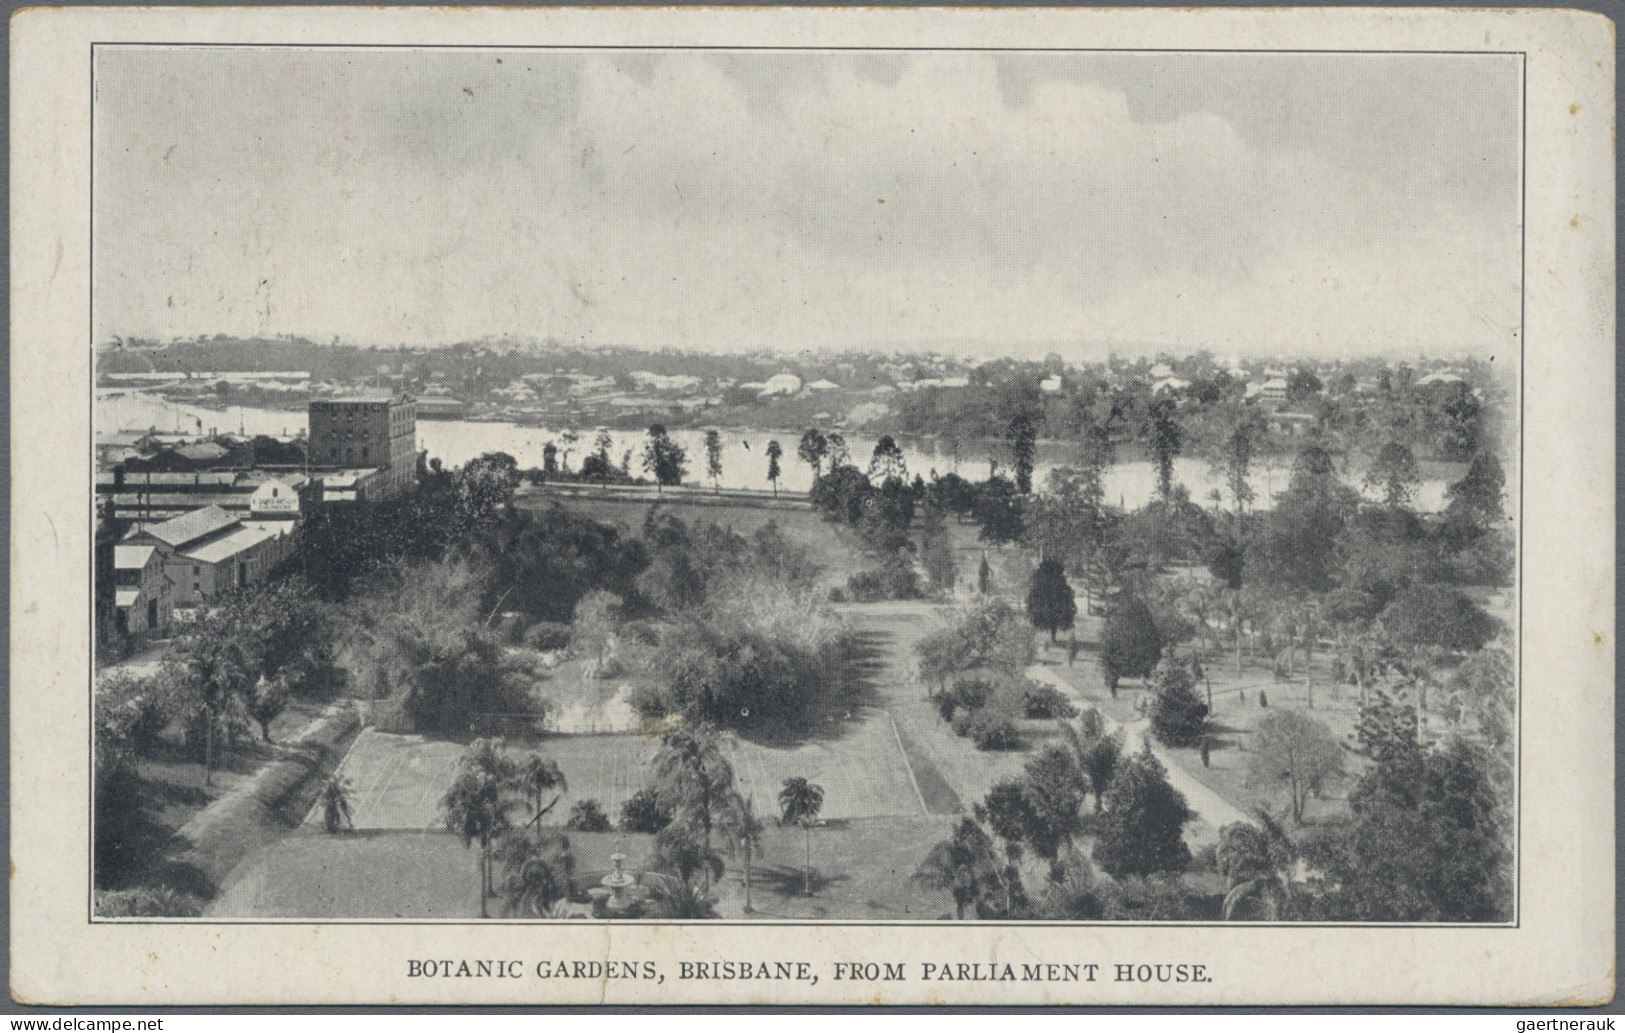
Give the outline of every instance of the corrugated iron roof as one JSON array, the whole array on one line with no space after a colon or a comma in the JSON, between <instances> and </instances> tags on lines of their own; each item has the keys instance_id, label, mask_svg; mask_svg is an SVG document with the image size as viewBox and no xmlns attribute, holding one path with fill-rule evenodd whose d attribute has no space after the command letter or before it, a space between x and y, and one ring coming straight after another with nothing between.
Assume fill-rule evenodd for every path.
<instances>
[{"instance_id":1,"label":"corrugated iron roof","mask_svg":"<svg viewBox=\"0 0 1625 1033\"><path fill-rule=\"evenodd\" d=\"M217 506L211 505L163 522L150 525L139 525L131 530L130 536L144 532L175 548L179 548L206 535L220 531L241 521L242 517L229 514Z\"/></svg>"},{"instance_id":2,"label":"corrugated iron roof","mask_svg":"<svg viewBox=\"0 0 1625 1033\"><path fill-rule=\"evenodd\" d=\"M116 545L114 549L115 559L115 569L132 569L137 570L144 569L155 550L155 546L145 545Z\"/></svg>"}]
</instances>

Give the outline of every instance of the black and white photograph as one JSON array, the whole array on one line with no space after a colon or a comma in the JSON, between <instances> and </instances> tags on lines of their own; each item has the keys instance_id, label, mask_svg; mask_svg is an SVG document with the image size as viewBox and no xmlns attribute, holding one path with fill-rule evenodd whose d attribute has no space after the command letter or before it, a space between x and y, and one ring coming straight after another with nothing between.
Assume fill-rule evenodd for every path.
<instances>
[{"instance_id":1,"label":"black and white photograph","mask_svg":"<svg viewBox=\"0 0 1625 1033\"><path fill-rule=\"evenodd\" d=\"M1113 924L1517 925L1520 863L1520 606L1526 58L1518 53L791 48L222 46L102 44L93 51L90 214L93 590L91 920Z\"/></svg>"}]
</instances>

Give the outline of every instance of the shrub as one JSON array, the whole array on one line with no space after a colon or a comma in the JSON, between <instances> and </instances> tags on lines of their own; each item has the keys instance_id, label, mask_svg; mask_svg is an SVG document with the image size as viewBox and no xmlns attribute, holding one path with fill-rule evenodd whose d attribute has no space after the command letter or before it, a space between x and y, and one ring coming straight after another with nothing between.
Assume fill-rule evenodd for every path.
<instances>
[{"instance_id":1,"label":"shrub","mask_svg":"<svg viewBox=\"0 0 1625 1033\"><path fill-rule=\"evenodd\" d=\"M1027 719L1046 719L1071 718L1077 715L1078 710L1059 690L1051 686L1030 685L1023 693L1023 713Z\"/></svg>"},{"instance_id":2,"label":"shrub","mask_svg":"<svg viewBox=\"0 0 1625 1033\"><path fill-rule=\"evenodd\" d=\"M1020 734L1012 720L1006 715L983 709L963 713L954 719L953 727L956 734L972 740L979 749L986 751L1006 751L1020 749L1023 744Z\"/></svg>"},{"instance_id":3,"label":"shrub","mask_svg":"<svg viewBox=\"0 0 1625 1033\"><path fill-rule=\"evenodd\" d=\"M523 644L527 647L538 651L547 652L563 650L569 645L570 637L569 625L555 622L541 621L532 625L523 633Z\"/></svg>"},{"instance_id":4,"label":"shrub","mask_svg":"<svg viewBox=\"0 0 1625 1033\"><path fill-rule=\"evenodd\" d=\"M589 799L578 802L573 806L565 826L566 830L581 832L603 832L612 831L613 827L598 801Z\"/></svg>"},{"instance_id":5,"label":"shrub","mask_svg":"<svg viewBox=\"0 0 1625 1033\"><path fill-rule=\"evenodd\" d=\"M896 599L901 600L921 598L922 594L917 573L911 559L900 549L888 557L879 568L868 570L849 576L847 584L847 593L854 602L872 602Z\"/></svg>"},{"instance_id":6,"label":"shrub","mask_svg":"<svg viewBox=\"0 0 1625 1033\"><path fill-rule=\"evenodd\" d=\"M959 680L939 694L936 701L939 713L945 721L953 721L956 713L968 714L982 709L994 695L997 688L995 684L983 678L971 677Z\"/></svg>"},{"instance_id":7,"label":"shrub","mask_svg":"<svg viewBox=\"0 0 1625 1033\"><path fill-rule=\"evenodd\" d=\"M656 834L669 825L673 817L672 811L661 804L657 793L652 789L644 789L631 796L623 806L620 827L623 832Z\"/></svg>"}]
</instances>

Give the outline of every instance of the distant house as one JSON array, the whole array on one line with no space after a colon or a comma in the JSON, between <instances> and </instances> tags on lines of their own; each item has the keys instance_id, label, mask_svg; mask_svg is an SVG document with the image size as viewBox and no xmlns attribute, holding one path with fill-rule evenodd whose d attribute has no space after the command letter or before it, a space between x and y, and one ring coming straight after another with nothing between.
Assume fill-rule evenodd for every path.
<instances>
[{"instance_id":1,"label":"distant house","mask_svg":"<svg viewBox=\"0 0 1625 1033\"><path fill-rule=\"evenodd\" d=\"M1316 419L1315 415L1304 413L1279 412L1269 415L1267 422L1268 428L1271 432L1290 437L1304 436L1313 426Z\"/></svg>"},{"instance_id":2,"label":"distant house","mask_svg":"<svg viewBox=\"0 0 1625 1033\"><path fill-rule=\"evenodd\" d=\"M204 441L195 443L178 446L174 451L183 458L195 462L212 462L225 458L229 453L229 449L213 441Z\"/></svg>"},{"instance_id":3,"label":"distant house","mask_svg":"<svg viewBox=\"0 0 1625 1033\"><path fill-rule=\"evenodd\" d=\"M780 373L769 378L763 385L760 395L765 397L782 395L786 396L798 394L803 386L800 378L792 374L786 373Z\"/></svg>"},{"instance_id":4,"label":"distant house","mask_svg":"<svg viewBox=\"0 0 1625 1033\"><path fill-rule=\"evenodd\" d=\"M1151 377L1158 379L1170 378L1174 372L1171 366L1165 363L1158 363L1151 368L1150 373Z\"/></svg>"},{"instance_id":5,"label":"distant house","mask_svg":"<svg viewBox=\"0 0 1625 1033\"><path fill-rule=\"evenodd\" d=\"M1281 377L1272 377L1262 383L1259 393L1266 403L1284 403L1287 397L1288 385L1287 381Z\"/></svg>"},{"instance_id":6,"label":"distant house","mask_svg":"<svg viewBox=\"0 0 1625 1033\"><path fill-rule=\"evenodd\" d=\"M1152 394L1171 393L1177 393L1188 389L1191 385L1190 381L1176 377L1167 377L1156 382L1152 387Z\"/></svg>"},{"instance_id":7,"label":"distant house","mask_svg":"<svg viewBox=\"0 0 1625 1033\"><path fill-rule=\"evenodd\" d=\"M1040 388L1041 392L1051 394L1058 393L1062 390L1063 382L1063 378L1059 375L1055 375L1044 379L1040 382Z\"/></svg>"},{"instance_id":8,"label":"distant house","mask_svg":"<svg viewBox=\"0 0 1625 1033\"><path fill-rule=\"evenodd\" d=\"M1418 388L1426 388L1443 385L1458 384L1464 383L1464 378L1457 374L1446 371L1442 371L1429 374L1416 380L1414 386Z\"/></svg>"}]
</instances>

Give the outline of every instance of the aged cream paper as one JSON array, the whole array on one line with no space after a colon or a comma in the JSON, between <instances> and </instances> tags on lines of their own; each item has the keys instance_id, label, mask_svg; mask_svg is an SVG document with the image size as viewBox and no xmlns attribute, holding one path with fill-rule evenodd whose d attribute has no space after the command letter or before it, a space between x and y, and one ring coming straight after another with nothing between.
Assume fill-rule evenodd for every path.
<instances>
[{"instance_id":1,"label":"aged cream paper","mask_svg":"<svg viewBox=\"0 0 1625 1033\"><path fill-rule=\"evenodd\" d=\"M1599 16L1567 11L28 9L12 20L12 996L29 1004L1221 1004L1594 1005L1613 995L1613 25ZM475 236L500 186L478 184L481 166L436 131L437 116L487 138L549 119L555 95L580 99L587 86L552 83L510 123L459 122L427 108L386 128L412 153L447 152L438 166L453 211L401 206L393 231L339 241L373 188L411 192L387 167L351 168L341 143L309 163L256 149L269 137L301 156L297 139L332 128L301 100L345 78L334 50L365 58L374 96L454 53L463 58L614 54L631 70L593 88L622 90L622 122L597 125L570 144L609 179L639 142L661 148L672 177L722 210L739 203L762 209L759 262L803 272L853 309L806 319L798 295L757 284L762 302L738 303L726 284L697 275L687 292L710 292L702 304L656 283L655 240L616 227L618 212L595 213L618 248L598 252L595 284L618 320L571 329L658 348L662 334L687 348L725 354L814 323L836 337L895 320L858 347L921 339L1116 340L1116 349L1157 362L1158 341L1181 338L1223 353L1200 324L1212 312L1254 329L1274 353L1330 361L1360 353L1359 334L1382 335L1388 355L1426 364L1454 356L1438 339L1459 330L1436 311L1475 312L1512 387L1502 414L1508 508L1518 535L1508 650L1517 656L1512 897L1502 921L955 920L949 888L922 915L759 911L707 920L475 920L394 913L316 919L218 902L202 918L110 918L92 906L92 643L100 404L94 363L110 337L179 336L176 303L223 331L366 337L358 312L413 344L502 336L480 313L508 305L518 332L534 329L534 305L587 312L584 297L565 304L508 263L445 243L431 305L399 300L431 288L390 257L433 223L466 224ZM1332 239L1369 264L1332 302L1295 282L1284 265L1247 265L1279 214L1269 205L1236 212L1216 174L1212 190L1152 166L1108 183L1181 227L1165 235L1161 221L1091 223L1118 233L1061 246L1056 236L997 242L1005 216L976 216L1037 160L1036 138L986 122L1062 113L1056 136L1119 123L1146 131L1105 140L1184 167L1243 169L1316 226L1320 181L1312 140L1275 141L1303 154L1283 171L1250 164L1259 152L1247 126L1201 100L1193 69L1220 56L1245 81L1253 64L1291 54L1292 66L1252 92L1289 110L1323 68L1344 75L1351 56L1383 57L1398 97L1447 55L1502 85L1500 106L1466 104L1453 143L1465 157L1430 181L1427 140L1396 141L1363 156L1379 179L1407 161L1417 162L1416 199L1395 192L1358 198L1368 215ZM751 179L756 166L785 169L765 140L798 147L796 102L848 116L883 140L915 119L949 126L953 149L985 138L996 153L968 182L935 163L896 161L853 189L895 192L892 208L932 176L971 184L933 223L907 223L927 246L964 257L947 289L925 279L882 281L870 293L829 270L877 268L851 235L826 237L794 174L775 182ZM1146 70L1118 72L1141 85L1087 90L1054 70L1086 53L1121 65L1156 59L1156 73L1198 91L1182 110L1135 108ZM114 156L92 148L220 138L219 165L187 166L183 204ZM230 192L275 167L279 185L357 176L345 203L323 213ZM202 106L163 107L167 79L201 53L232 68ZM1213 290L1204 307L1157 293L1159 246L1196 247L1190 280ZM772 83L814 80L835 56L870 64L838 102L814 90L787 101ZM708 76L747 80L722 117L686 121L686 92ZM976 800L935 812L906 757L894 773L947 835ZM1078 312L1052 299L1089 280L1110 284L1117 301ZM1212 835L1234 816L1225 800L1210 801L1195 779L1180 782ZM808 252L786 259L770 219L797 209ZM243 280L255 260L300 284L274 299ZM301 252L271 227L244 244L240 224L285 219L312 234ZM732 165L713 167L671 138L711 132ZM339 250L372 253L369 284L333 272ZM1405 233L1441 222L1460 232L1395 257ZM1089 175L1063 171L1032 202L1090 187ZM999 246L1036 246L1019 277L997 266ZM885 91L924 67L935 78L889 107ZM535 225L578 200L561 187L538 203ZM1294 328L1344 326L1339 344L1293 337ZM638 290L615 293L605 269L639 269ZM1083 248L1108 257L1045 282ZM985 105L966 82L983 75L1005 98ZM692 266L718 265L723 249L696 241ZM686 71L661 78L657 55L687 54ZM851 122L836 128L837 145L864 156ZM230 244L187 249L198 224ZM1515 172L1512 180L1475 179L1474 162ZM781 120L782 136L752 135L751 119ZM1302 268L1345 269L1346 254L1325 254ZM818 176L817 146L789 154ZM472 879L474 853L458 850L459 879ZM126 207L103 216L93 198L122 197ZM1504 204L1480 206L1476 191L1503 190ZM276 843L242 844L246 864ZM898 860L900 885L924 856Z\"/></svg>"}]
</instances>

